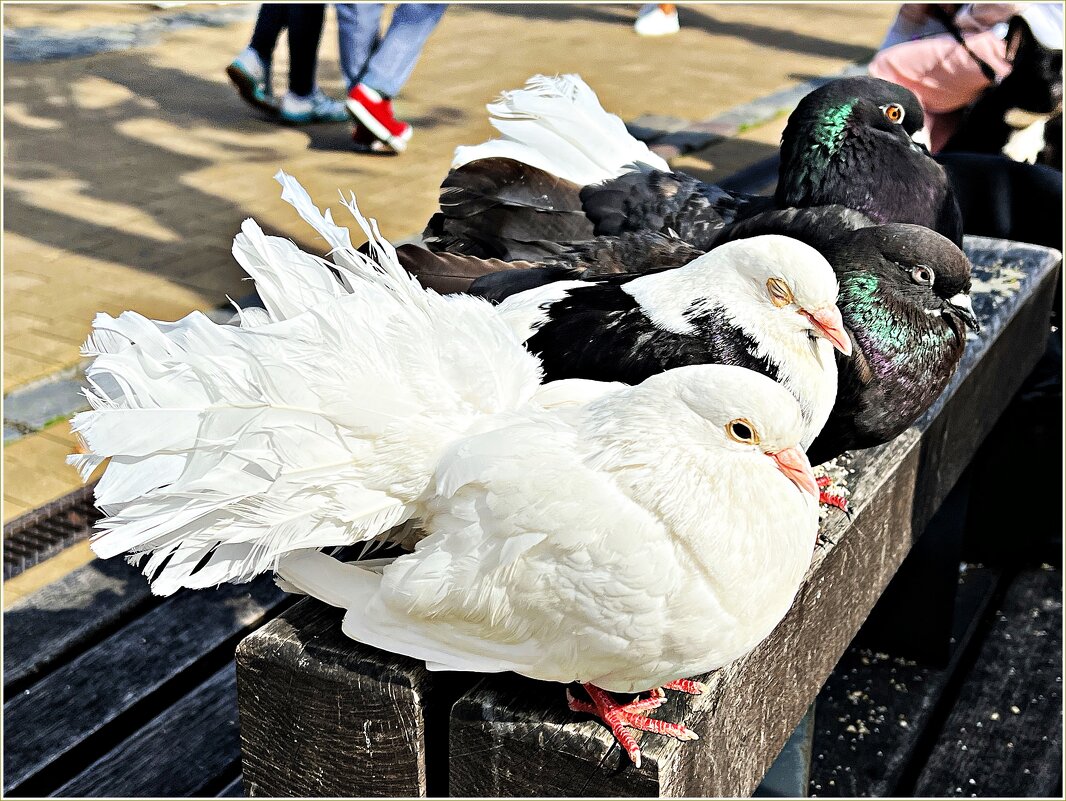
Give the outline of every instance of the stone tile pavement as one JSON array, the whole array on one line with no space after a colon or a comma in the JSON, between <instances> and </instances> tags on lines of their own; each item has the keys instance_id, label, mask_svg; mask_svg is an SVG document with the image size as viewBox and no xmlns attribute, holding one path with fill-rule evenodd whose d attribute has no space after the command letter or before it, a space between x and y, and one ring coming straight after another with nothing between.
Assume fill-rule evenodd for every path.
<instances>
[{"instance_id":1,"label":"stone tile pavement","mask_svg":"<svg viewBox=\"0 0 1066 801\"><path fill-rule=\"evenodd\" d=\"M147 5L4 5L4 86L3 389L5 398L4 521L77 487L78 478L62 461L74 444L62 411L49 418L49 392L67 392L80 364L78 349L97 310L117 314L128 307L160 319L175 319L194 309L211 309L248 291L229 252L232 237L246 216L316 252L324 249L280 200L272 176L279 167L297 176L321 204L333 203L338 189L356 191L363 211L378 218L385 235L401 240L417 234L436 206L437 188L455 147L491 137L483 107L502 89L519 86L532 73L578 72L598 91L605 106L630 121L668 131L711 120L732 120L729 127L705 125L693 151L668 150L676 166L714 180L774 153L785 116L761 107L759 124L723 138L706 133L738 130L728 111L817 76L834 74L869 57L894 13L890 4L682 5L680 35L658 39L637 38L630 27L637 5L455 5L445 14L396 108L416 128L410 151L399 158L364 156L350 152L348 125L283 128L261 118L239 101L222 70L250 36L255 9L240 5L194 5L157 11ZM329 13L320 51L319 80L327 91L341 95L335 26ZM276 56L275 75L286 75L284 37ZM8 407L18 408L23 421L9 419Z\"/></svg>"}]
</instances>

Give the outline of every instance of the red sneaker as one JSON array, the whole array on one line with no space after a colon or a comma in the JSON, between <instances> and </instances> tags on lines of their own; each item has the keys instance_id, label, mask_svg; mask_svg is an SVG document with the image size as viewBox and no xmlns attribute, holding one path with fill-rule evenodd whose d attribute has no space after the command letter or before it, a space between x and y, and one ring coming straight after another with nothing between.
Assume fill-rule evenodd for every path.
<instances>
[{"instance_id":1,"label":"red sneaker","mask_svg":"<svg viewBox=\"0 0 1066 801\"><path fill-rule=\"evenodd\" d=\"M413 133L410 125L394 118L391 101L384 98L376 91L363 84L358 84L350 90L346 105L349 112L357 122L361 123L376 137L397 152L404 151Z\"/></svg>"}]
</instances>

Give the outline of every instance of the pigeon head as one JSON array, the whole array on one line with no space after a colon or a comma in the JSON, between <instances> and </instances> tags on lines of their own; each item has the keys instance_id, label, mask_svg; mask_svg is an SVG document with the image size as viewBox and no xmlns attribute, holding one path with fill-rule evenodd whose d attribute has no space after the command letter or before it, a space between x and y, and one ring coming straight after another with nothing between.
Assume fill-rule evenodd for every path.
<instances>
[{"instance_id":1,"label":"pigeon head","mask_svg":"<svg viewBox=\"0 0 1066 801\"><path fill-rule=\"evenodd\" d=\"M761 317L775 331L784 337L801 332L826 339L836 348L847 355L851 350L851 342L844 329L840 312L836 304L838 289L836 277L828 261L814 248L796 239L779 235L763 235L727 243L701 258L717 264L724 261L732 267L731 276L725 270L717 269L713 279L722 285L723 297L730 309L743 323L748 315ZM732 288L732 298L724 294Z\"/></svg>"},{"instance_id":2,"label":"pigeon head","mask_svg":"<svg viewBox=\"0 0 1066 801\"><path fill-rule=\"evenodd\" d=\"M849 272L852 264L858 270L867 273L885 295L929 315L946 317L955 321L961 333L963 324L975 330L979 328L969 297L971 282L971 265L965 254L946 238L924 227L904 224L892 224L861 229L842 237L843 244L830 255L839 272Z\"/></svg>"},{"instance_id":3,"label":"pigeon head","mask_svg":"<svg viewBox=\"0 0 1066 801\"><path fill-rule=\"evenodd\" d=\"M781 384L759 373L739 367L726 365L691 365L673 369L646 379L639 387L668 395L673 402L674 421L700 446L720 458L738 459L737 465L747 464L757 470L765 470L771 463L800 489L817 497L818 490L808 459L799 445L807 426L797 401ZM688 424L683 423L687 412ZM661 414L664 406L657 406Z\"/></svg>"},{"instance_id":4,"label":"pigeon head","mask_svg":"<svg viewBox=\"0 0 1066 801\"><path fill-rule=\"evenodd\" d=\"M909 147L913 136L924 128L924 113L915 95L907 89L891 82L871 77L863 76L833 81L807 95L791 114L782 139L784 148L823 149L831 154L836 152L849 137L868 130L878 131L880 135L899 140Z\"/></svg>"},{"instance_id":5,"label":"pigeon head","mask_svg":"<svg viewBox=\"0 0 1066 801\"><path fill-rule=\"evenodd\" d=\"M918 140L925 118L915 95L905 88L880 79L859 77L833 81L805 97L790 117L782 137L780 175L775 197L777 207L806 207L839 204L864 213L877 223L903 222L920 224L943 233L954 241L961 241L961 216L946 173Z\"/></svg>"}]
</instances>

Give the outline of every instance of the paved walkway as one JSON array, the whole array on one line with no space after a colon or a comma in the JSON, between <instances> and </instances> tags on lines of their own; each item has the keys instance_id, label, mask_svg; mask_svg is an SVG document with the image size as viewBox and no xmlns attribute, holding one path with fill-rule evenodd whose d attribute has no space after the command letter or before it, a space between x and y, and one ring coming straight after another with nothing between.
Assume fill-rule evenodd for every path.
<instances>
[{"instance_id":1,"label":"paved walkway","mask_svg":"<svg viewBox=\"0 0 1066 801\"><path fill-rule=\"evenodd\" d=\"M642 40L630 28L636 6L455 6L444 16L396 110L416 127L410 152L399 158L360 156L349 151L347 125L284 129L260 118L238 101L222 70L249 37L253 21L247 6L193 6L157 11L144 6L4 6L5 50L13 60L5 62L4 346L5 441L4 521L77 487L79 479L62 461L74 446L62 412L46 419L49 397L71 388L55 379L76 377L79 349L95 312L134 309L158 319L175 319L194 309L210 309L248 292L228 250L242 219L253 215L271 232L289 236L307 249L323 250L280 199L272 176L279 167L297 176L321 204L333 203L338 189L354 189L365 212L377 217L385 234L398 240L417 234L436 206L437 188L456 145L479 142L492 135L482 107L502 89L520 86L533 73L579 72L597 90L606 107L624 118L672 127L716 118L729 110L814 77L832 74L871 55L894 11L886 5L683 6L679 36ZM784 116L674 159L674 165L714 179L774 152ZM321 52L320 80L326 91L341 94L335 27L329 14ZM36 422L8 426L8 410L20 402L37 414ZM276 74L285 75L285 43L279 49ZM41 396L26 393L42 381Z\"/></svg>"}]
</instances>

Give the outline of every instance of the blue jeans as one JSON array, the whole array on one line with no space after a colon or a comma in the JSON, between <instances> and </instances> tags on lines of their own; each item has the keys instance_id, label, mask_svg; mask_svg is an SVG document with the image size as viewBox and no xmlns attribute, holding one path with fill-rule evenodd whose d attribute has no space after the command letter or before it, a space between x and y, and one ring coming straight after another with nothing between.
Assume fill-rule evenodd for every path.
<instances>
[{"instance_id":1,"label":"blue jeans","mask_svg":"<svg viewBox=\"0 0 1066 801\"><path fill-rule=\"evenodd\" d=\"M383 36L380 35L380 23L383 7L382 3L336 3L335 7L338 25L341 68L349 89L360 82L389 97L395 96L411 74L426 40L446 10L448 4L400 4L395 8L389 27Z\"/></svg>"}]
</instances>

